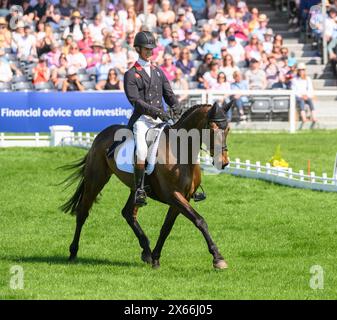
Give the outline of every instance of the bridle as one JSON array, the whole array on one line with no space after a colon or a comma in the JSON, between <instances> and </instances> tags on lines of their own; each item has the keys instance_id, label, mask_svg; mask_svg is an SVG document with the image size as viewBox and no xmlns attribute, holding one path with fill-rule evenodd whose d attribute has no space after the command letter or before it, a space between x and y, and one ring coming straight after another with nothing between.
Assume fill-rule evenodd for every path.
<instances>
[{"instance_id":1,"label":"bridle","mask_svg":"<svg viewBox=\"0 0 337 320\"><path fill-rule=\"evenodd\" d=\"M227 118L225 117L223 118L209 118L206 127L206 129L211 129L210 123L215 123L221 131L226 129L228 124L227 122ZM221 152L223 152L228 151L228 147L226 141L225 142L221 147ZM202 148L203 151L207 151L205 150Z\"/></svg>"}]
</instances>

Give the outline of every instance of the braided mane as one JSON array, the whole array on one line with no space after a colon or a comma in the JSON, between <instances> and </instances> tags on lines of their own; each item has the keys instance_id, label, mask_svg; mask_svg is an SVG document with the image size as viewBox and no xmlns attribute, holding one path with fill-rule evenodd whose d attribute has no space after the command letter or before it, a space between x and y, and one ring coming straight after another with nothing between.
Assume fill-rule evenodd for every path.
<instances>
[{"instance_id":1,"label":"braided mane","mask_svg":"<svg viewBox=\"0 0 337 320\"><path fill-rule=\"evenodd\" d=\"M206 106L212 107L212 105L208 104L198 104L191 107L184 112L179 119L174 125L175 126L179 125L179 124L192 114L195 110L200 108L203 107L208 107Z\"/></svg>"}]
</instances>

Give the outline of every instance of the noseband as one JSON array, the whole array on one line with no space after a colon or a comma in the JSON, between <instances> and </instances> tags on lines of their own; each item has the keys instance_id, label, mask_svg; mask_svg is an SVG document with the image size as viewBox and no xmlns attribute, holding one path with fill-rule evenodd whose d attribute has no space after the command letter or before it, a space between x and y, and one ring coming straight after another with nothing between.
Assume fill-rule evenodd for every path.
<instances>
[{"instance_id":1,"label":"noseband","mask_svg":"<svg viewBox=\"0 0 337 320\"><path fill-rule=\"evenodd\" d=\"M226 129L228 124L227 122L227 118L221 118L213 119L215 118L210 118L208 121L206 128L209 129L210 129L210 123L215 123L218 127L219 129L224 130ZM224 152L224 151L228 151L227 143L225 142L223 146L221 147L221 151Z\"/></svg>"}]
</instances>

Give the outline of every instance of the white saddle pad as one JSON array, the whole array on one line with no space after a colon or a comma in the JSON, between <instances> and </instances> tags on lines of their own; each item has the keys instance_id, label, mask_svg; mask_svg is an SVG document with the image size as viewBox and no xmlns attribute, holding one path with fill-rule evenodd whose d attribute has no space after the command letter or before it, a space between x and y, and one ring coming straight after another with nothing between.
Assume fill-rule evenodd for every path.
<instances>
[{"instance_id":1,"label":"white saddle pad","mask_svg":"<svg viewBox=\"0 0 337 320\"><path fill-rule=\"evenodd\" d=\"M125 139L127 140L117 147L116 152L116 160L117 168L121 171L130 173L134 173L134 154L135 144L134 139L132 137ZM146 135L149 146L148 150L147 161L146 174L149 175L152 173L155 167L157 151L159 146L160 137L162 132L166 126L166 124L158 128L152 128L148 130Z\"/></svg>"}]
</instances>

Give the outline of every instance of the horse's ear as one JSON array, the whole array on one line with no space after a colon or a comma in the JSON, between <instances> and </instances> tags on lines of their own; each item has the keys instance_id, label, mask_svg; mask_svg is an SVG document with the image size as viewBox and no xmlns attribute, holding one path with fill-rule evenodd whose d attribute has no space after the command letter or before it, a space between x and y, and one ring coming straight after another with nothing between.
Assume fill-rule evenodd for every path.
<instances>
[{"instance_id":1,"label":"horse's ear","mask_svg":"<svg viewBox=\"0 0 337 320\"><path fill-rule=\"evenodd\" d=\"M234 102L236 100L232 99L229 103L224 104L224 111L227 113L230 109L232 106L233 108Z\"/></svg>"},{"instance_id":2,"label":"horse's ear","mask_svg":"<svg viewBox=\"0 0 337 320\"><path fill-rule=\"evenodd\" d=\"M210 119L216 119L219 113L219 110L221 110L221 107L218 102L214 102L213 106L212 107L209 112L208 117Z\"/></svg>"}]
</instances>

